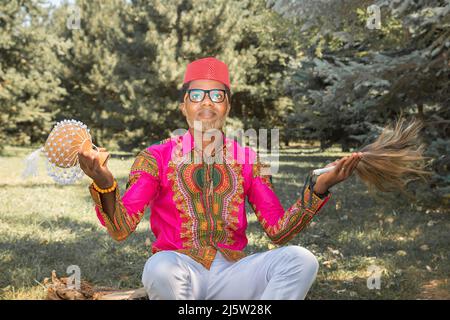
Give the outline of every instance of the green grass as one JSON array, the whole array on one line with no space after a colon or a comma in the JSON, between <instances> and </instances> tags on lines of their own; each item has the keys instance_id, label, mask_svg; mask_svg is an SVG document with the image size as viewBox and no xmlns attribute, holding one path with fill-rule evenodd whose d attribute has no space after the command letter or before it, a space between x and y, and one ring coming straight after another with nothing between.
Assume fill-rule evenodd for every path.
<instances>
[{"instance_id":1,"label":"green grass","mask_svg":"<svg viewBox=\"0 0 450 320\"><path fill-rule=\"evenodd\" d=\"M319 274L307 298L312 299L450 299L449 265L450 221L448 211L418 207L399 195L371 195L355 176L334 188L332 198L314 222L289 243L306 247L318 257L320 264ZM4 299L40 299L46 297L41 282L55 270L59 276L65 276L68 265L79 265L83 279L100 286L110 286L120 288L139 287L142 268L150 253L148 243L155 238L149 231L148 213L134 234L124 242L118 243L109 238L104 228L98 223L88 191L89 178L71 186L58 186L46 175L42 162L39 176L23 181L20 176L23 166L22 160L30 149L7 147L0 162L0 297ZM285 207L290 206L299 195L306 172L344 155L332 149L324 153L303 152L298 148L281 149L279 173L274 176L275 189ZM251 215L249 219L247 254L274 248L255 218ZM123 190L133 158L116 157L109 160L109 165ZM376 265L382 269L381 290L369 290L366 285L369 265Z\"/></svg>"}]
</instances>

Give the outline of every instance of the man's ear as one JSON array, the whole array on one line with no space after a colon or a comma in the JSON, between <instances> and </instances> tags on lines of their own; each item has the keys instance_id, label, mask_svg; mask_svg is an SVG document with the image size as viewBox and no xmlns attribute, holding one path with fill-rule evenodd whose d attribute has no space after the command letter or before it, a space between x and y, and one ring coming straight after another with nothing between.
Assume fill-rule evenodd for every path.
<instances>
[{"instance_id":1,"label":"man's ear","mask_svg":"<svg viewBox=\"0 0 450 320\"><path fill-rule=\"evenodd\" d=\"M185 103L183 102L179 104L179 108L184 116L186 116Z\"/></svg>"},{"instance_id":2,"label":"man's ear","mask_svg":"<svg viewBox=\"0 0 450 320\"><path fill-rule=\"evenodd\" d=\"M227 101L227 116L230 111L231 107L231 105L230 100L228 98L228 96L226 97Z\"/></svg>"}]
</instances>

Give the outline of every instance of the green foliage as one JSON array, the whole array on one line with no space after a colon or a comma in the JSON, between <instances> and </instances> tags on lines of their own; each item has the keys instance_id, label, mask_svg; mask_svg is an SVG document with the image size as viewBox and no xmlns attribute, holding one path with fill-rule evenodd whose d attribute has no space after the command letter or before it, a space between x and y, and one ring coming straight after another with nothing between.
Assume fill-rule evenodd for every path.
<instances>
[{"instance_id":1,"label":"green foliage","mask_svg":"<svg viewBox=\"0 0 450 320\"><path fill-rule=\"evenodd\" d=\"M284 108L278 105L283 79L294 48L285 36L289 23L267 8L264 1L216 1L214 6L207 0L135 1L130 2L120 0L108 2L78 0L77 4L81 10L81 28L77 30L66 29L66 22L71 6L60 6L52 16L52 30L66 45L59 57L65 67L61 75L62 85L67 92L58 118L75 117L89 124L99 144L112 147L114 142L123 149L139 148L166 137L171 130L186 126L178 107L178 91L181 86L185 67L190 61L207 56L215 56L227 63L230 69L233 97L231 116L245 119L245 127L264 127L280 124L280 110Z\"/></svg>"},{"instance_id":2,"label":"green foliage","mask_svg":"<svg viewBox=\"0 0 450 320\"><path fill-rule=\"evenodd\" d=\"M58 111L59 103L66 92L61 86L61 81L57 76L60 64L52 49L56 44L56 38L46 32L46 27L42 19L47 13L38 2L29 0L23 1L13 0L0 4L0 113L0 149L6 144L27 144L36 142L43 138L50 128L54 114Z\"/></svg>"},{"instance_id":3,"label":"green foliage","mask_svg":"<svg viewBox=\"0 0 450 320\"><path fill-rule=\"evenodd\" d=\"M416 115L424 121L428 153L434 160L432 165L436 173L435 186L448 186L448 156L444 154L448 148L449 90L450 4L448 0L408 0L402 1L344 0L340 1L290 0L218 0L213 2L206 0L78 0L73 3L80 9L80 28L70 29L68 22L76 16L68 2L50 9L47 1L15 0L0 3L0 144L41 145L55 121L67 118L80 119L92 129L94 143L111 149L138 150L164 138L174 129L186 126L178 106L178 96L186 65L197 58L215 56L227 63L230 69L232 88L231 122L245 128L280 128L280 137L286 144L291 140L319 140L323 149L337 142L347 151L371 140L388 121L399 114ZM371 30L365 26L370 14L366 8L374 3L381 8L381 28Z\"/></svg>"},{"instance_id":4,"label":"green foliage","mask_svg":"<svg viewBox=\"0 0 450 320\"><path fill-rule=\"evenodd\" d=\"M400 114L416 116L425 123L424 137L429 146L427 154L434 159L432 164L436 174L431 183L442 198L448 198L448 177L449 115L450 62L448 53L450 45L450 1L362 1L350 0L331 2L303 0L293 3L289 1L272 1L274 8L294 20L299 25L298 36L301 40L304 57L299 64L293 68L287 88L294 98L295 110L288 118L288 123L294 126L291 138L319 140L323 148L339 142L346 151L371 140L381 127ZM367 6L377 4L381 10L381 29L366 28Z\"/></svg>"}]
</instances>

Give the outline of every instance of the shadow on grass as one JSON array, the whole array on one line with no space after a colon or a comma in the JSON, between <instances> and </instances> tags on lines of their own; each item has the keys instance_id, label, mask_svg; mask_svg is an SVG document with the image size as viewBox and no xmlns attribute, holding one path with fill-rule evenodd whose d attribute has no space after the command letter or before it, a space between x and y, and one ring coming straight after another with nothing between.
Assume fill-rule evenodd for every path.
<instances>
[{"instance_id":1,"label":"shadow on grass","mask_svg":"<svg viewBox=\"0 0 450 320\"><path fill-rule=\"evenodd\" d=\"M0 184L0 188L3 189L12 189L16 188L27 189L37 189L45 187L64 189L71 190L79 188L80 186L76 184L72 185L60 185L54 182L49 181L51 182L41 183L43 182L37 183L29 182L23 181L25 182L10 184Z\"/></svg>"},{"instance_id":2,"label":"shadow on grass","mask_svg":"<svg viewBox=\"0 0 450 320\"><path fill-rule=\"evenodd\" d=\"M71 265L79 265L83 279L100 286L111 286L119 288L127 288L140 286L141 273L145 262L151 254L151 249L144 243L148 237L152 242L155 238L147 230L134 232L129 238L122 242L114 241L104 228L100 230L91 223L87 222L80 222L66 217L62 217L50 223L40 225L40 231L44 234L50 234L56 230L69 229L71 233L76 234L75 239L64 241L35 237L31 235L19 238L3 238L0 242L0 250L2 254L1 265L2 273L0 287L27 287L36 285L36 281L41 283L45 277L50 277L52 269L56 271L59 276L66 276L66 268Z\"/></svg>"},{"instance_id":3,"label":"shadow on grass","mask_svg":"<svg viewBox=\"0 0 450 320\"><path fill-rule=\"evenodd\" d=\"M366 187L353 176L351 179L333 188L332 197L311 225L307 227L289 243L306 247L315 253L321 264L317 279L308 295L310 299L382 299L416 298L423 283L427 283L434 279L442 279L450 275L449 254L450 235L448 215L434 213L426 214L412 205L408 201L393 194L372 196L366 192ZM90 222L78 221L65 216L51 221L36 219L39 227L33 231L37 234L21 236L0 235L0 268L3 274L0 278L0 287L10 286L19 287L36 285L35 280L40 282L51 274L51 270L56 270L59 276L65 276L67 267L73 264L80 266L82 278L98 285L125 288L140 286L140 279L143 266L150 253L150 247L144 243L148 237L152 242L154 238L149 230L148 213L136 232L123 242L114 242L105 230ZM275 190L286 210L296 201L308 169L289 164L280 166L281 177L274 176ZM248 223L247 235L255 239L245 250L247 254L268 250L269 240L258 221L253 220ZM366 283L367 279L359 274L373 263L381 265L387 270L381 281L382 290L368 290ZM281 155L280 161L306 162L311 168L333 161L335 157L321 156ZM13 218L19 229L27 223L27 219L15 216L1 221L8 223ZM70 240L60 241L52 239L51 234L69 232ZM43 183L35 185L20 185L21 188L36 188L56 185ZM93 205L92 199L87 191L80 200ZM119 177L122 194L128 177ZM2 184L1 188L13 188L17 186ZM76 185L63 188L80 188ZM91 214L96 214L92 208Z\"/></svg>"}]
</instances>

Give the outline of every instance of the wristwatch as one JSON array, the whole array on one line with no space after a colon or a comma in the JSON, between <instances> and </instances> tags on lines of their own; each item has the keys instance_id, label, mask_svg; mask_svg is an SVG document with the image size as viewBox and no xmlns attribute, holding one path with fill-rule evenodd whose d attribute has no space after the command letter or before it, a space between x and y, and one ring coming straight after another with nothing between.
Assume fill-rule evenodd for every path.
<instances>
[{"instance_id":1,"label":"wristwatch","mask_svg":"<svg viewBox=\"0 0 450 320\"><path fill-rule=\"evenodd\" d=\"M330 192L327 190L325 193L319 194L313 191L313 193L317 196L322 199L326 198L329 194Z\"/></svg>"}]
</instances>

